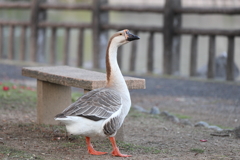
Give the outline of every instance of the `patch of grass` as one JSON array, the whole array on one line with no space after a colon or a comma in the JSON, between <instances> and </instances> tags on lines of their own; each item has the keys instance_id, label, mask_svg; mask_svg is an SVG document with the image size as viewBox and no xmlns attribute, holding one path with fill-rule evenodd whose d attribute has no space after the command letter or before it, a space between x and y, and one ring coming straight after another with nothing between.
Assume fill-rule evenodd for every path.
<instances>
[{"instance_id":1,"label":"patch of grass","mask_svg":"<svg viewBox=\"0 0 240 160\"><path fill-rule=\"evenodd\" d=\"M133 109L130 109L130 111L128 115L129 116L135 118L141 118L156 119L163 120L163 118L162 117L158 115L154 115L141 112L137 111Z\"/></svg>"},{"instance_id":2,"label":"patch of grass","mask_svg":"<svg viewBox=\"0 0 240 160\"><path fill-rule=\"evenodd\" d=\"M42 127L49 130L60 130L65 131L66 129L65 130L65 125L56 125L42 124L38 124L38 126Z\"/></svg>"},{"instance_id":3,"label":"patch of grass","mask_svg":"<svg viewBox=\"0 0 240 160\"><path fill-rule=\"evenodd\" d=\"M60 147L72 149L79 147L79 146L85 148L86 146L86 144L85 137L74 135L69 135L68 139L63 139L58 141L59 143L57 144L61 146ZM94 145L94 142L93 143Z\"/></svg>"},{"instance_id":4,"label":"patch of grass","mask_svg":"<svg viewBox=\"0 0 240 160\"><path fill-rule=\"evenodd\" d=\"M13 83L7 82L1 83L0 81L0 105L1 103L0 107L6 107L12 109L19 108L19 106L23 106L25 107L27 106L32 107L36 107L37 96L35 88L30 87L21 85L14 85ZM72 100L72 102L74 102L80 97L84 94L76 92L75 92L73 92L71 96ZM8 87L4 89L3 87Z\"/></svg>"},{"instance_id":5,"label":"patch of grass","mask_svg":"<svg viewBox=\"0 0 240 160\"><path fill-rule=\"evenodd\" d=\"M118 141L117 143L118 143L119 148L121 148L125 150L132 151L138 151L142 153L148 153L157 154L161 152L162 151L158 149L153 147L147 147L133 144L129 143L125 143L125 142Z\"/></svg>"},{"instance_id":6,"label":"patch of grass","mask_svg":"<svg viewBox=\"0 0 240 160\"><path fill-rule=\"evenodd\" d=\"M191 119L193 117L189 116L180 114L172 114L174 115L180 119Z\"/></svg>"},{"instance_id":7,"label":"patch of grass","mask_svg":"<svg viewBox=\"0 0 240 160\"><path fill-rule=\"evenodd\" d=\"M11 83L7 82L8 83L4 83L0 84L0 105L1 103L0 107L6 107L12 109L18 108L18 107L22 106L27 107L25 106L31 107L35 107L36 105L36 101L37 97L35 89L31 87L28 87L19 85L15 85Z\"/></svg>"},{"instance_id":8,"label":"patch of grass","mask_svg":"<svg viewBox=\"0 0 240 160\"><path fill-rule=\"evenodd\" d=\"M137 148L136 147L135 145L130 143L120 142L118 141L117 143L119 147L124 149L127 150L133 151Z\"/></svg>"},{"instance_id":9,"label":"patch of grass","mask_svg":"<svg viewBox=\"0 0 240 160\"><path fill-rule=\"evenodd\" d=\"M129 112L129 116L132 117L137 118L144 117L144 114L140 112Z\"/></svg>"},{"instance_id":10,"label":"patch of grass","mask_svg":"<svg viewBox=\"0 0 240 160\"><path fill-rule=\"evenodd\" d=\"M226 127L226 126L222 126L222 125L215 125L215 126L219 127L225 130L233 130L234 128ZM212 124L209 124L212 125ZM214 124L213 125L214 125Z\"/></svg>"},{"instance_id":11,"label":"patch of grass","mask_svg":"<svg viewBox=\"0 0 240 160\"><path fill-rule=\"evenodd\" d=\"M135 110L131 108L129 112L128 116L136 118L142 117L146 117L147 115L141 112Z\"/></svg>"},{"instance_id":12,"label":"patch of grass","mask_svg":"<svg viewBox=\"0 0 240 160\"><path fill-rule=\"evenodd\" d=\"M136 152L144 154L146 153L157 154L163 152L157 148L152 147L144 146L128 143L122 141L118 141L117 139L117 144L120 150L130 151L132 152ZM107 140L96 141L92 143L95 144L99 149L100 150L105 150L111 148L111 143L106 139Z\"/></svg>"},{"instance_id":13,"label":"patch of grass","mask_svg":"<svg viewBox=\"0 0 240 160\"><path fill-rule=\"evenodd\" d=\"M12 148L6 146L0 145L0 158L6 159L10 159L8 158L13 159L37 159L41 160L44 159L39 156L37 156L33 154L28 153L24 151L19 150Z\"/></svg>"},{"instance_id":14,"label":"patch of grass","mask_svg":"<svg viewBox=\"0 0 240 160\"><path fill-rule=\"evenodd\" d=\"M162 151L153 147L148 147L138 146L136 147L142 150L143 150L144 153L148 153L157 154L161 152Z\"/></svg>"},{"instance_id":15,"label":"patch of grass","mask_svg":"<svg viewBox=\"0 0 240 160\"><path fill-rule=\"evenodd\" d=\"M162 149L161 152L162 153L169 154L170 155L171 154L170 150L166 149Z\"/></svg>"},{"instance_id":16,"label":"patch of grass","mask_svg":"<svg viewBox=\"0 0 240 160\"><path fill-rule=\"evenodd\" d=\"M191 150L189 151L193 152L201 154L204 153L204 150L196 148L189 149Z\"/></svg>"},{"instance_id":17,"label":"patch of grass","mask_svg":"<svg viewBox=\"0 0 240 160\"><path fill-rule=\"evenodd\" d=\"M79 145L81 146L85 146L85 141L86 141L84 136L74 135L68 135L69 141L71 142L75 142Z\"/></svg>"},{"instance_id":18,"label":"patch of grass","mask_svg":"<svg viewBox=\"0 0 240 160\"><path fill-rule=\"evenodd\" d=\"M69 148L72 147L77 146L77 143L68 142L64 142L60 144L62 145L60 146Z\"/></svg>"},{"instance_id":19,"label":"patch of grass","mask_svg":"<svg viewBox=\"0 0 240 160\"><path fill-rule=\"evenodd\" d=\"M80 97L83 95L82 93L74 92L71 94L72 102L74 102Z\"/></svg>"},{"instance_id":20,"label":"patch of grass","mask_svg":"<svg viewBox=\"0 0 240 160\"><path fill-rule=\"evenodd\" d=\"M45 132L51 134L61 134L65 135L66 133L66 127L63 125L51 125L41 124L37 126L36 129L39 129L41 132Z\"/></svg>"},{"instance_id":21,"label":"patch of grass","mask_svg":"<svg viewBox=\"0 0 240 160\"><path fill-rule=\"evenodd\" d=\"M156 119L163 120L163 117L158 115L150 115L150 117Z\"/></svg>"}]
</instances>

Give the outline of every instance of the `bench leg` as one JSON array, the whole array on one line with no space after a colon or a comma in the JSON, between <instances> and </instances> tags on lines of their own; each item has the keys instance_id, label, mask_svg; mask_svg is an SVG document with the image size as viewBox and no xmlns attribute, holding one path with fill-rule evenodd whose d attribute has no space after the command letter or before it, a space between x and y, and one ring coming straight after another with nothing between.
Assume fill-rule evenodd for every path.
<instances>
[{"instance_id":1,"label":"bench leg","mask_svg":"<svg viewBox=\"0 0 240 160\"><path fill-rule=\"evenodd\" d=\"M71 104L71 87L64 86L47 82L45 81L37 80L37 122L40 124L57 124L60 122L55 121L54 118L58 113L60 113L67 107Z\"/></svg>"},{"instance_id":2,"label":"bench leg","mask_svg":"<svg viewBox=\"0 0 240 160\"><path fill-rule=\"evenodd\" d=\"M118 131L115 137L116 137L116 140L123 141L124 141L124 131L123 127L124 129L123 124L122 126ZM88 90L84 89L84 94L85 94L91 90ZM99 140L98 138L97 140Z\"/></svg>"}]
</instances>

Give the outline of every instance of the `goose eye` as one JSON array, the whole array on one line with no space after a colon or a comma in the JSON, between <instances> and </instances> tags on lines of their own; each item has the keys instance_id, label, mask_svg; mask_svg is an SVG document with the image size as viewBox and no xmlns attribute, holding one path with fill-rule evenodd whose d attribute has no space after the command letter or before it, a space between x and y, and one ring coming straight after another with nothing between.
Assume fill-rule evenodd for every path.
<instances>
[{"instance_id":1,"label":"goose eye","mask_svg":"<svg viewBox=\"0 0 240 160\"><path fill-rule=\"evenodd\" d=\"M118 34L121 35L122 35L122 33Z\"/></svg>"}]
</instances>

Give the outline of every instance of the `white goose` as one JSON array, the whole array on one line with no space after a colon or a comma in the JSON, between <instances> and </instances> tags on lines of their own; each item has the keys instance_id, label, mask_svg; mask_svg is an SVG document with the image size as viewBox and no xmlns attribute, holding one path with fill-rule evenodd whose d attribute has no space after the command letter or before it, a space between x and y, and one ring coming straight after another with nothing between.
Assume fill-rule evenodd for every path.
<instances>
[{"instance_id":1,"label":"white goose","mask_svg":"<svg viewBox=\"0 0 240 160\"><path fill-rule=\"evenodd\" d=\"M60 114L56 115L55 120L63 122L66 126L67 131L71 134L76 135L81 135L86 137L87 148L89 153L95 155L100 155L108 153L106 152L100 152L95 150L91 144L90 137L100 136L103 137L108 137L112 144L113 149L112 156L129 157L130 155L121 154L116 144L115 137L114 137L121 126L124 120L130 109L131 101L129 91L117 62L117 51L118 47L131 41L139 39L139 37L129 32L129 30L125 29L114 34L109 40L107 49L106 54L106 60L107 82L105 88L96 89L89 92L81 97L75 102L68 107Z\"/></svg>"}]
</instances>

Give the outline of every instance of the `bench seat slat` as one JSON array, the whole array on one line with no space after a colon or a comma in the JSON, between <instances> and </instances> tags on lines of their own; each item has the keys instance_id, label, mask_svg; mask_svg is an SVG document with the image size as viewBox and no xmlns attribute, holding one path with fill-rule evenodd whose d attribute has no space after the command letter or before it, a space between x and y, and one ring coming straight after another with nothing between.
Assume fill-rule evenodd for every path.
<instances>
[{"instance_id":1,"label":"bench seat slat","mask_svg":"<svg viewBox=\"0 0 240 160\"><path fill-rule=\"evenodd\" d=\"M40 80L49 82L66 86L70 86L90 90L104 87L106 82L106 74L104 73L97 72L73 67L65 66L47 66L42 67L24 67L22 70L22 75ZM129 89L145 89L145 79L136 78L130 77L124 77L126 81L127 85Z\"/></svg>"}]
</instances>

